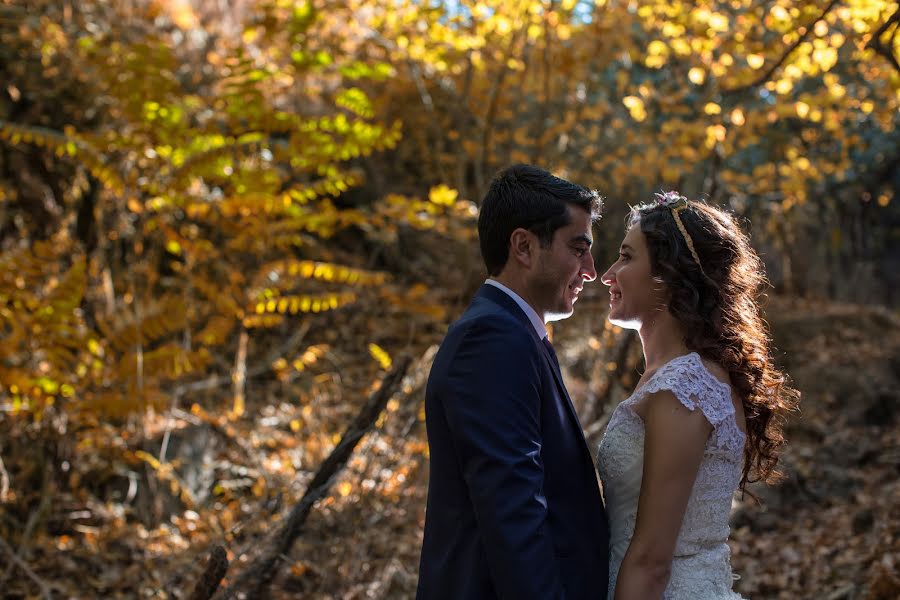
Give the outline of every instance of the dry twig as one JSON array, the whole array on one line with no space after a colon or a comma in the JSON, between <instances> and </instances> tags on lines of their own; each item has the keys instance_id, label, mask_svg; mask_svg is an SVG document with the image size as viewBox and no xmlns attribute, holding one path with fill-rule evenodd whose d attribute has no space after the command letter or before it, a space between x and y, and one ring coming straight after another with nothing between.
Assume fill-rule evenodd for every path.
<instances>
[{"instance_id":1,"label":"dry twig","mask_svg":"<svg viewBox=\"0 0 900 600\"><path fill-rule=\"evenodd\" d=\"M0 457L0 503L4 503L7 501L7 497L9 490L9 476L1 456Z\"/></svg>"},{"instance_id":2,"label":"dry twig","mask_svg":"<svg viewBox=\"0 0 900 600\"><path fill-rule=\"evenodd\" d=\"M265 588L271 581L299 535L301 528L315 503L326 495L336 477L350 458L359 441L371 428L402 381L411 361L409 357L404 357L396 362L391 372L386 375L379 389L372 394L360 412L344 433L340 441L331 453L323 462L300 501L295 505L260 556L239 574L232 585L216 594L216 598L228 600L263 597Z\"/></svg>"},{"instance_id":3,"label":"dry twig","mask_svg":"<svg viewBox=\"0 0 900 600\"><path fill-rule=\"evenodd\" d=\"M19 557L11 546L2 538L0 538L0 549L4 550L9 556L14 566L16 566L23 572L33 581L37 584L41 591L41 596L47 600L52 598L49 586Z\"/></svg>"}]
</instances>

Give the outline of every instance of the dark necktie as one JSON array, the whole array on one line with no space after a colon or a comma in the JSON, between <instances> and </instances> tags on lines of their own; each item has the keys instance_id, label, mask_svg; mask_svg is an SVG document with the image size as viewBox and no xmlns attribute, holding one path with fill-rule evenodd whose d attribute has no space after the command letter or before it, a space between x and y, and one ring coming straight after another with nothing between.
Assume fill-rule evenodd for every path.
<instances>
[{"instance_id":1,"label":"dark necktie","mask_svg":"<svg viewBox=\"0 0 900 600\"><path fill-rule=\"evenodd\" d=\"M543 343L549 352L558 370L559 368L559 364L557 356L554 350L553 346L548 337L545 336L542 340Z\"/></svg>"}]
</instances>

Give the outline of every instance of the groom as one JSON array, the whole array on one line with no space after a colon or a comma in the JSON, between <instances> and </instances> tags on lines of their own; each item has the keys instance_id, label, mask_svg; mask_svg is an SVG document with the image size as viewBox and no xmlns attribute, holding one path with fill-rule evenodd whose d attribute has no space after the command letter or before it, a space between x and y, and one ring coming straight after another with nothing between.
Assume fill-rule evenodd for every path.
<instances>
[{"instance_id":1,"label":"groom","mask_svg":"<svg viewBox=\"0 0 900 600\"><path fill-rule=\"evenodd\" d=\"M534 599L539 600L605 598L607 587L608 526L590 454L547 335L544 323L569 317L584 283L597 277L590 250L592 222L598 217L602 202L596 193L528 165L516 165L497 174L482 204L478 225L481 251L489 276L462 317L451 326L433 364L426 392L426 422L430 452L430 480L417 595L418 600Z\"/></svg>"}]
</instances>

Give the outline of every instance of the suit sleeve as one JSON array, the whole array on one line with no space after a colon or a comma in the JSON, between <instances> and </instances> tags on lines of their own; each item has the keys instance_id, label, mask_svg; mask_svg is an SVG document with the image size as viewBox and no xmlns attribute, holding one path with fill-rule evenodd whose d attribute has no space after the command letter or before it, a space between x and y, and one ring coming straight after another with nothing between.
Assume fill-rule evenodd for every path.
<instances>
[{"instance_id":1,"label":"suit sleeve","mask_svg":"<svg viewBox=\"0 0 900 600\"><path fill-rule=\"evenodd\" d=\"M472 325L463 337L448 371L443 404L458 458L474 509L493 582L500 598L553 600L565 597L547 519L548 511L543 489L544 469L542 458L541 406L543 355L528 332L501 322L481 322Z\"/></svg>"}]
</instances>

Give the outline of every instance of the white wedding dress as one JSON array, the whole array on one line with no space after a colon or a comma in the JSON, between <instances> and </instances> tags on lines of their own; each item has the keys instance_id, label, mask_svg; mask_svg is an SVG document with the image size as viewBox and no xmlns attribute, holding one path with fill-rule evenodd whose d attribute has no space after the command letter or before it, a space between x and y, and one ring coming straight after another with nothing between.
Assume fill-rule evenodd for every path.
<instances>
[{"instance_id":1,"label":"white wedding dress","mask_svg":"<svg viewBox=\"0 0 900 600\"><path fill-rule=\"evenodd\" d=\"M701 410L713 427L690 497L676 544L670 579L663 596L664 600L741 600L740 596L732 591L733 576L730 565L730 552L727 543L732 498L741 478L745 434L737 427L730 386L718 380L706 369L696 352L674 359L657 370L650 379L615 409L599 447L598 462L610 524L610 566L609 599L613 600L618 572L634 531L642 476L644 441L644 421L630 408L647 394L669 389L689 410Z\"/></svg>"}]
</instances>

